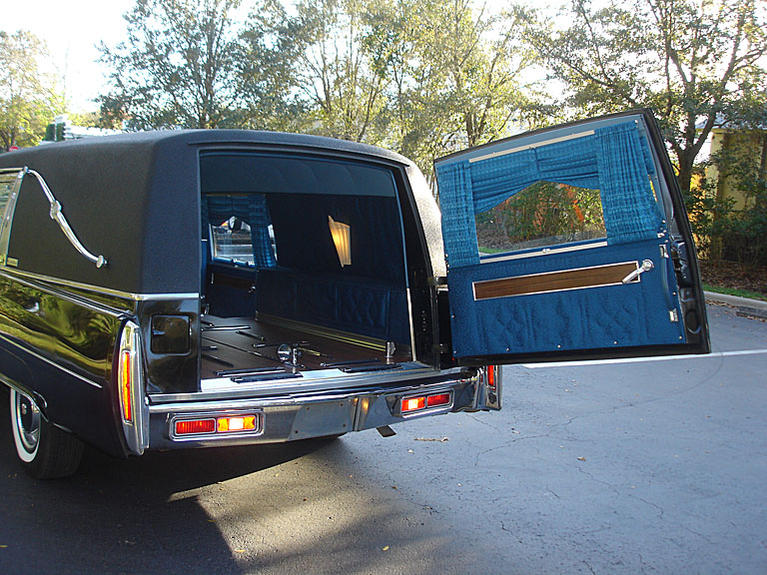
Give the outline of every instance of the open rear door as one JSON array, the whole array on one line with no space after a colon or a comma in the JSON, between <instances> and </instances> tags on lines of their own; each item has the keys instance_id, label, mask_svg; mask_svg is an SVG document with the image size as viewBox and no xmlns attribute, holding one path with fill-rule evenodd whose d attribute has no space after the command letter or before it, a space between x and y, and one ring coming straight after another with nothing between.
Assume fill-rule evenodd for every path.
<instances>
[{"instance_id":1,"label":"open rear door","mask_svg":"<svg viewBox=\"0 0 767 575\"><path fill-rule=\"evenodd\" d=\"M619 114L521 135L441 158L436 163L447 261L453 355L461 364L486 364L709 352L707 322L695 251L682 199L654 118L648 110Z\"/></svg>"}]
</instances>

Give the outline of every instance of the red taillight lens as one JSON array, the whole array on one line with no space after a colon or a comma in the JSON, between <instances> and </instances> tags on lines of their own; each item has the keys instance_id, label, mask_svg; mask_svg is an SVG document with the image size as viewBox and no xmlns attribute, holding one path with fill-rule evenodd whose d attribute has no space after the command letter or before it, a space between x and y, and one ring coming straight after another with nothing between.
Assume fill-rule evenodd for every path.
<instances>
[{"instance_id":1,"label":"red taillight lens","mask_svg":"<svg viewBox=\"0 0 767 575\"><path fill-rule=\"evenodd\" d=\"M222 433L226 433L252 431L256 429L256 415L241 415L239 416L235 416L221 417L217 418L217 432Z\"/></svg>"},{"instance_id":2,"label":"red taillight lens","mask_svg":"<svg viewBox=\"0 0 767 575\"><path fill-rule=\"evenodd\" d=\"M207 433L211 433L215 431L216 425L216 420L211 418L210 419L175 421L175 435L183 435Z\"/></svg>"},{"instance_id":3,"label":"red taillight lens","mask_svg":"<svg viewBox=\"0 0 767 575\"><path fill-rule=\"evenodd\" d=\"M121 352L119 360L119 368L118 375L121 406L123 418L126 422L132 423L133 419L132 406L132 389L133 385L132 362L132 354L130 350L126 350Z\"/></svg>"},{"instance_id":4,"label":"red taillight lens","mask_svg":"<svg viewBox=\"0 0 767 575\"><path fill-rule=\"evenodd\" d=\"M450 393L440 393L442 394L431 395L427 397L427 407L433 407L442 406L450 404L451 400L451 396Z\"/></svg>"},{"instance_id":5,"label":"red taillight lens","mask_svg":"<svg viewBox=\"0 0 767 575\"><path fill-rule=\"evenodd\" d=\"M496 376L497 366L493 365L486 366L487 380L487 385L492 388L496 387Z\"/></svg>"},{"instance_id":6,"label":"red taillight lens","mask_svg":"<svg viewBox=\"0 0 767 575\"><path fill-rule=\"evenodd\" d=\"M401 411L403 414L426 408L426 399L425 395L420 397L416 397L406 398L402 399L401 404Z\"/></svg>"}]
</instances>

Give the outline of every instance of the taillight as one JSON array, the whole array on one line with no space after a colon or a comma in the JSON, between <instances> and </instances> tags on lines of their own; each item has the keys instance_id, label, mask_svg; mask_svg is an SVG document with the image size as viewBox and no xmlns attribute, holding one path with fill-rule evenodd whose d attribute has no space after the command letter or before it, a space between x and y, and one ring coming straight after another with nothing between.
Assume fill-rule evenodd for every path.
<instances>
[{"instance_id":1,"label":"taillight","mask_svg":"<svg viewBox=\"0 0 767 575\"><path fill-rule=\"evenodd\" d=\"M426 396L421 396L417 397L406 398L402 400L401 405L401 412L404 414L426 408Z\"/></svg>"},{"instance_id":2,"label":"taillight","mask_svg":"<svg viewBox=\"0 0 767 575\"><path fill-rule=\"evenodd\" d=\"M141 380L140 351L139 330L137 325L129 321L123 326L117 358L117 391L123 422L132 425L135 421L135 411L141 400L138 391L142 389Z\"/></svg>"},{"instance_id":3,"label":"taillight","mask_svg":"<svg viewBox=\"0 0 767 575\"><path fill-rule=\"evenodd\" d=\"M400 404L400 411L403 416L414 412L432 408L448 406L452 404L452 392L441 392L428 395L403 398Z\"/></svg>"},{"instance_id":4,"label":"taillight","mask_svg":"<svg viewBox=\"0 0 767 575\"><path fill-rule=\"evenodd\" d=\"M149 445L149 419L148 406L144 393L144 388L142 362L142 348L140 330L139 326L132 321L126 321L122 329L118 348L114 361L114 392L119 405L120 421L129 452L140 456Z\"/></svg>"},{"instance_id":5,"label":"taillight","mask_svg":"<svg viewBox=\"0 0 767 575\"><path fill-rule=\"evenodd\" d=\"M498 370L498 366L494 365L488 365L486 368L486 383L489 387L494 388L496 387L496 378Z\"/></svg>"},{"instance_id":6,"label":"taillight","mask_svg":"<svg viewBox=\"0 0 767 575\"><path fill-rule=\"evenodd\" d=\"M118 376L118 382L121 411L123 420L129 423L133 423L133 411L132 406L133 386L134 376L132 367L133 363L133 352L129 350L121 350L119 357Z\"/></svg>"},{"instance_id":7,"label":"taillight","mask_svg":"<svg viewBox=\"0 0 767 575\"><path fill-rule=\"evenodd\" d=\"M251 431L256 430L256 415L244 415L242 416L220 417L217 420L217 431L220 433L225 433Z\"/></svg>"},{"instance_id":8,"label":"taillight","mask_svg":"<svg viewBox=\"0 0 767 575\"><path fill-rule=\"evenodd\" d=\"M204 419L195 420L175 421L175 435L185 435L205 433L211 433L215 431L216 425L216 420L212 418L208 418Z\"/></svg>"},{"instance_id":9,"label":"taillight","mask_svg":"<svg viewBox=\"0 0 767 575\"><path fill-rule=\"evenodd\" d=\"M477 396L476 403L479 409L489 409L496 410L500 409L501 403L502 369L502 365L489 365L479 369L479 383L478 390L482 393L481 397Z\"/></svg>"},{"instance_id":10,"label":"taillight","mask_svg":"<svg viewBox=\"0 0 767 575\"><path fill-rule=\"evenodd\" d=\"M255 434L261 431L261 419L257 413L233 413L217 413L195 414L191 416L179 416L172 420L171 430L174 437L202 435L213 436L246 433Z\"/></svg>"},{"instance_id":11,"label":"taillight","mask_svg":"<svg viewBox=\"0 0 767 575\"><path fill-rule=\"evenodd\" d=\"M440 393L442 394L431 395L427 397L427 407L434 407L448 405L451 401L451 393Z\"/></svg>"}]
</instances>

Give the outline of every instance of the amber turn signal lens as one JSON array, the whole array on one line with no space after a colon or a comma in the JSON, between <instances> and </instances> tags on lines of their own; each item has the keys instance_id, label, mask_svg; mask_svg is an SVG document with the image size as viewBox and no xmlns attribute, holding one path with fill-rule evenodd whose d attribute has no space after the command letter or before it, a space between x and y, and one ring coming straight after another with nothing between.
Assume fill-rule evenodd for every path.
<instances>
[{"instance_id":1,"label":"amber turn signal lens","mask_svg":"<svg viewBox=\"0 0 767 575\"><path fill-rule=\"evenodd\" d=\"M401 406L401 412L406 413L426 408L426 399L425 395L420 397L414 397L402 399Z\"/></svg>"},{"instance_id":2,"label":"amber turn signal lens","mask_svg":"<svg viewBox=\"0 0 767 575\"><path fill-rule=\"evenodd\" d=\"M217 418L217 433L226 433L252 431L256 429L256 415L243 415L241 416L235 416L221 417Z\"/></svg>"}]
</instances>

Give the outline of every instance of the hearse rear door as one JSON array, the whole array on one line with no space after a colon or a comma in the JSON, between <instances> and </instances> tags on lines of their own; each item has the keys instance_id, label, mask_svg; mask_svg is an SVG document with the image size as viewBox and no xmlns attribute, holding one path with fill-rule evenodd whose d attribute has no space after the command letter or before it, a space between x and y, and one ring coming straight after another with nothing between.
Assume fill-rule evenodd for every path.
<instances>
[{"instance_id":1,"label":"hearse rear door","mask_svg":"<svg viewBox=\"0 0 767 575\"><path fill-rule=\"evenodd\" d=\"M435 161L447 262L453 355L460 364L475 365L709 352L708 328L693 241L682 199L655 120L649 111L635 111L529 133L451 155Z\"/></svg>"}]
</instances>

